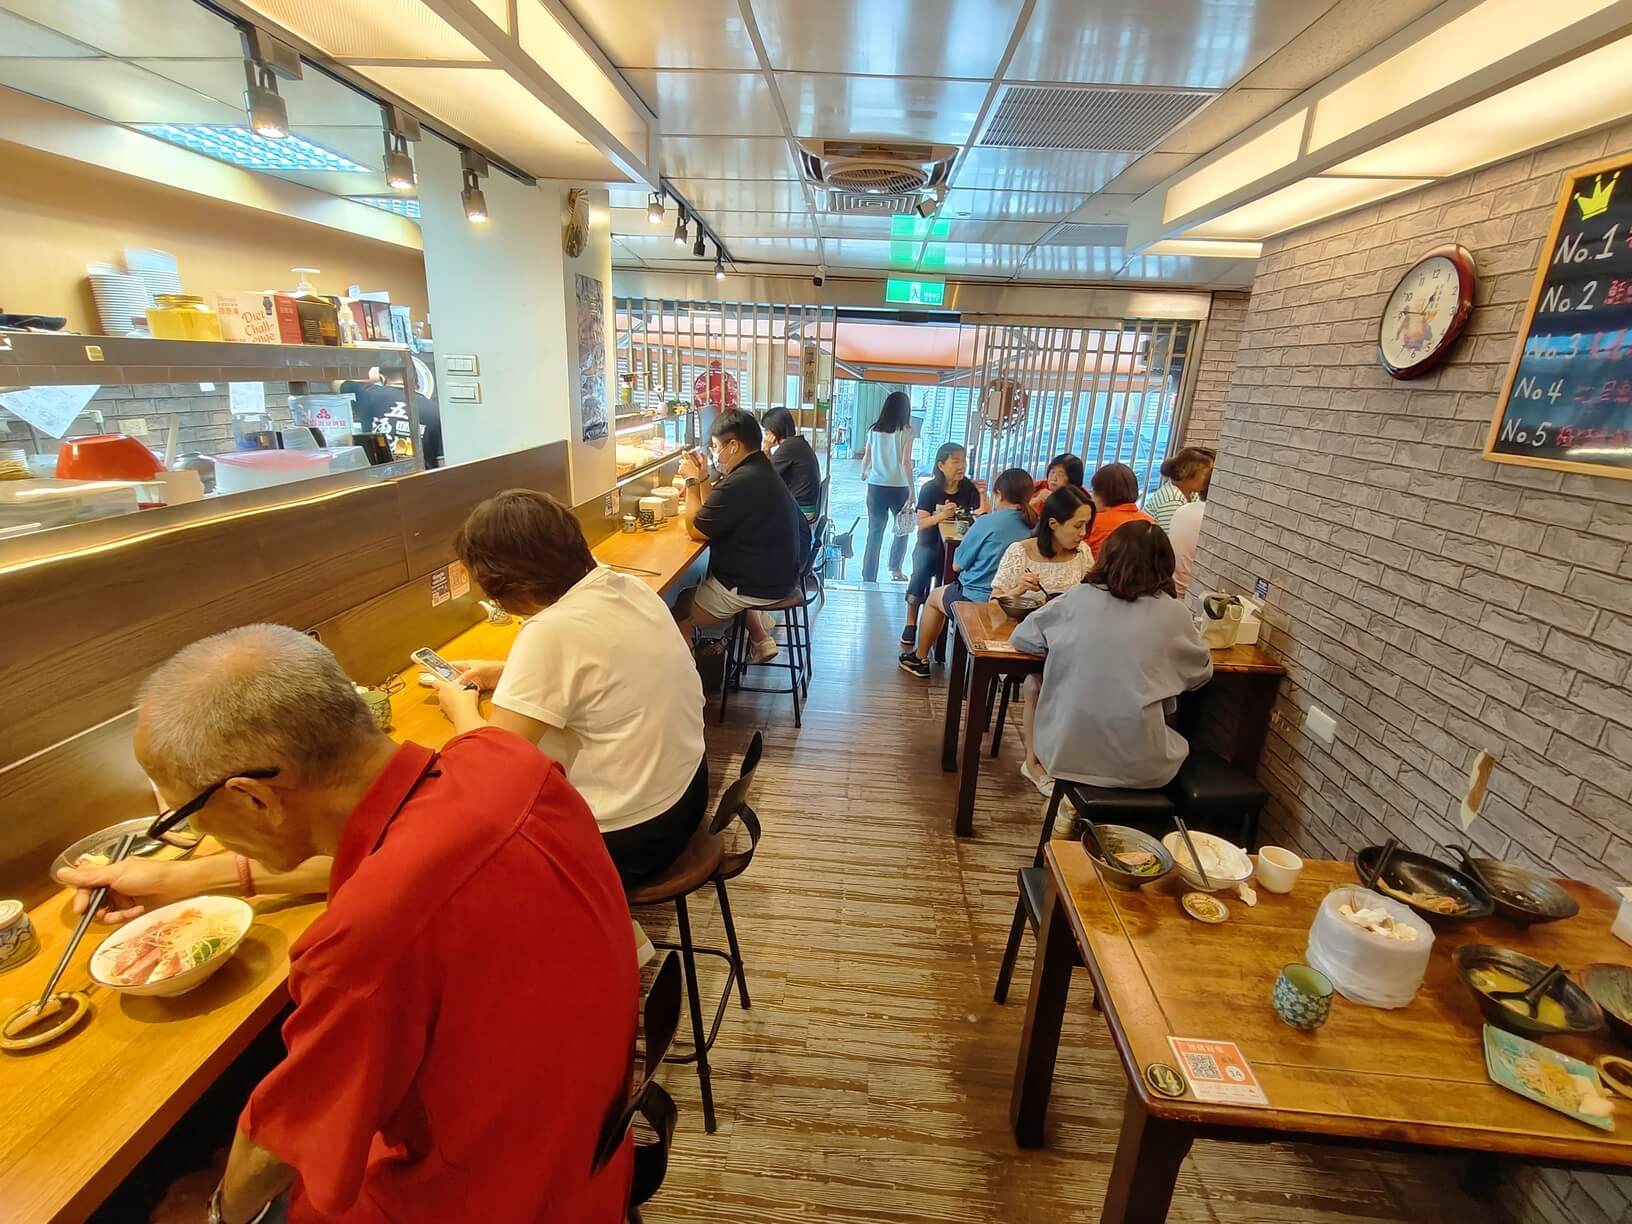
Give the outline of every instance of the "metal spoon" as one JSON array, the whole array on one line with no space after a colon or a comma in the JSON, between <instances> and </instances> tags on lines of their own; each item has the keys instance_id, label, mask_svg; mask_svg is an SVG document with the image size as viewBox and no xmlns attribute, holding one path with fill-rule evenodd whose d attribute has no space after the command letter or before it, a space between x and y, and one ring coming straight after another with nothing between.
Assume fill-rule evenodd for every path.
<instances>
[{"instance_id":1,"label":"metal spoon","mask_svg":"<svg viewBox=\"0 0 1632 1224\"><path fill-rule=\"evenodd\" d=\"M109 886L103 885L92 890L85 908L34 1010L36 1014L42 1014L63 974L109 891ZM126 858L140 834L134 830L122 836L111 855L109 865L120 862Z\"/></svg>"},{"instance_id":2,"label":"metal spoon","mask_svg":"<svg viewBox=\"0 0 1632 1224\"><path fill-rule=\"evenodd\" d=\"M1182 818L1175 811L1173 819L1188 849L1197 872L1201 877L1204 889L1212 892L1213 886L1207 874L1188 830Z\"/></svg>"}]
</instances>

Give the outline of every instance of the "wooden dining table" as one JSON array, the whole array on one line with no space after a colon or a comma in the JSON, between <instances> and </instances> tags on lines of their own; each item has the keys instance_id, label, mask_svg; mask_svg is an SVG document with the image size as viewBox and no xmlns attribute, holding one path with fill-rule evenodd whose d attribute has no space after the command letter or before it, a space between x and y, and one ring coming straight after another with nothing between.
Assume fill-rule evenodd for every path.
<instances>
[{"instance_id":1,"label":"wooden dining table","mask_svg":"<svg viewBox=\"0 0 1632 1224\"><path fill-rule=\"evenodd\" d=\"M997 603L959 601L950 616L952 651L943 731L942 769L960 774L953 827L957 836L972 836L974 804L994 681L1042 671L1045 657L1018 651L1008 641L1019 623L1006 615ZM1208 750L1250 771L1256 768L1278 685L1285 672L1284 666L1256 644L1243 644L1212 651L1214 678L1201 689L1181 697L1177 723L1194 750ZM960 715L964 726L961 758L959 751Z\"/></svg>"},{"instance_id":2,"label":"wooden dining table","mask_svg":"<svg viewBox=\"0 0 1632 1224\"><path fill-rule=\"evenodd\" d=\"M1155 1224L1166 1219L1179 1166L1195 1141L1304 1141L1388 1147L1449 1149L1609 1171L1632 1167L1632 1103L1619 1101L1614 1131L1598 1130L1496 1085L1485 1072L1482 1013L1455 971L1451 953L1462 943L1494 943L1577 971L1591 962L1632 960L1632 951L1609 933L1618 903L1587 883L1558 881L1581 906L1575 918L1525 929L1497 917L1439 927L1423 983L1409 1006L1387 1011L1336 997L1327 1023L1310 1033L1294 1030L1279 1019L1269 1000L1280 967L1305 960L1309 927L1323 898L1335 885L1358 883L1352 863L1308 860L1291 894L1276 895L1259 888L1254 907L1224 893L1230 917L1218 926L1192 921L1179 906L1183 883L1176 872L1133 893L1106 887L1080 842L1052 840L1045 855L1048 882L1011 1101L1012 1131L1021 1147L1042 1146L1053 1070L1074 967L1085 965L1127 1082L1123 1119L1102 1214L1102 1224ZM1184 1071L1169 1038L1234 1042L1261 1086L1267 1105L1200 1100L1186 1077L1180 1097L1165 1097L1146 1080L1153 1063ZM1599 1053L1625 1053L1606 1032L1591 1036L1547 1039L1546 1046L1590 1063Z\"/></svg>"},{"instance_id":3,"label":"wooden dining table","mask_svg":"<svg viewBox=\"0 0 1632 1224\"><path fill-rule=\"evenodd\" d=\"M91 1015L73 1031L35 1051L0 1053L0 1218L6 1224L72 1224L88 1217L288 1002L289 947L326 908L321 897L262 897L251 900L255 921L233 958L202 986L175 999L129 997L91 983L87 963L109 928L93 925L66 970L58 990L83 990L91 1002ZM675 587L706 548L687 534L678 518L657 531L614 535L592 549L598 560L640 579L661 595ZM41 947L31 961L0 976L0 1019L39 996L73 930L72 891L64 888L29 910ZM392 698L392 737L438 748L453 734L431 690L417 683L422 669L414 664L397 675ZM520 624L502 624L478 623L435 649L447 659L504 659ZM206 840L199 853L220 849Z\"/></svg>"}]
</instances>

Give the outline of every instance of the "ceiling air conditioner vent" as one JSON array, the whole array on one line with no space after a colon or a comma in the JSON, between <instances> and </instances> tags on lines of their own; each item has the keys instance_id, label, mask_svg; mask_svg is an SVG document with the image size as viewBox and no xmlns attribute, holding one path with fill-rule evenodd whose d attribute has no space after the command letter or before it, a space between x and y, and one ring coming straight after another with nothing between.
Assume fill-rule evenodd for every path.
<instances>
[{"instance_id":1,"label":"ceiling air conditioner vent","mask_svg":"<svg viewBox=\"0 0 1632 1224\"><path fill-rule=\"evenodd\" d=\"M801 170L808 182L826 192L826 211L854 214L891 214L912 212L922 194L945 184L956 148L922 143L848 139L799 142Z\"/></svg>"},{"instance_id":2,"label":"ceiling air conditioner vent","mask_svg":"<svg viewBox=\"0 0 1632 1224\"><path fill-rule=\"evenodd\" d=\"M1008 86L978 144L984 146L1045 149L1086 149L1143 153L1154 147L1216 94L1209 92L1092 87L1088 88Z\"/></svg>"}]
</instances>

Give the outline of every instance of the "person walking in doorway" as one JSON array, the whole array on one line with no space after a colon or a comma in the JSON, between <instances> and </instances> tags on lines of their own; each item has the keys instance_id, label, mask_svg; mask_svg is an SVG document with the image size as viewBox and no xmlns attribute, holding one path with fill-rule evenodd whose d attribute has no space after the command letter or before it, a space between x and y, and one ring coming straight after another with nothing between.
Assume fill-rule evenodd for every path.
<instances>
[{"instance_id":1,"label":"person walking in doorway","mask_svg":"<svg viewBox=\"0 0 1632 1224\"><path fill-rule=\"evenodd\" d=\"M893 581L907 581L902 568L911 532L894 536L895 518L909 500L912 482L912 454L915 437L910 418L910 399L905 391L893 391L886 396L877 419L870 427L861 457L861 476L867 487L868 530L862 570L863 582L877 582L883 537L892 534L888 568Z\"/></svg>"}]
</instances>

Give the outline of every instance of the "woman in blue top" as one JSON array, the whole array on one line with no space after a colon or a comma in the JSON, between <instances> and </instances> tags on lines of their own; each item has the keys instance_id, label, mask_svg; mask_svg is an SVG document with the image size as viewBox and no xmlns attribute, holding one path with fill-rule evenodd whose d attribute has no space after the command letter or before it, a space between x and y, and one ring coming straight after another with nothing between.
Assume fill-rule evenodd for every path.
<instances>
[{"instance_id":1,"label":"woman in blue top","mask_svg":"<svg viewBox=\"0 0 1632 1224\"><path fill-rule=\"evenodd\" d=\"M992 582L1007 547L1030 536L1037 520L1029 505L1033 484L1031 474L1021 468L1010 468L1001 473L991 485L993 511L977 519L966 534L952 561L958 576L953 582L931 591L921 614L917 649L903 652L898 659L902 670L925 678L931 673L927 658L945 625L953 605L959 601L984 602L990 599Z\"/></svg>"}]
</instances>

